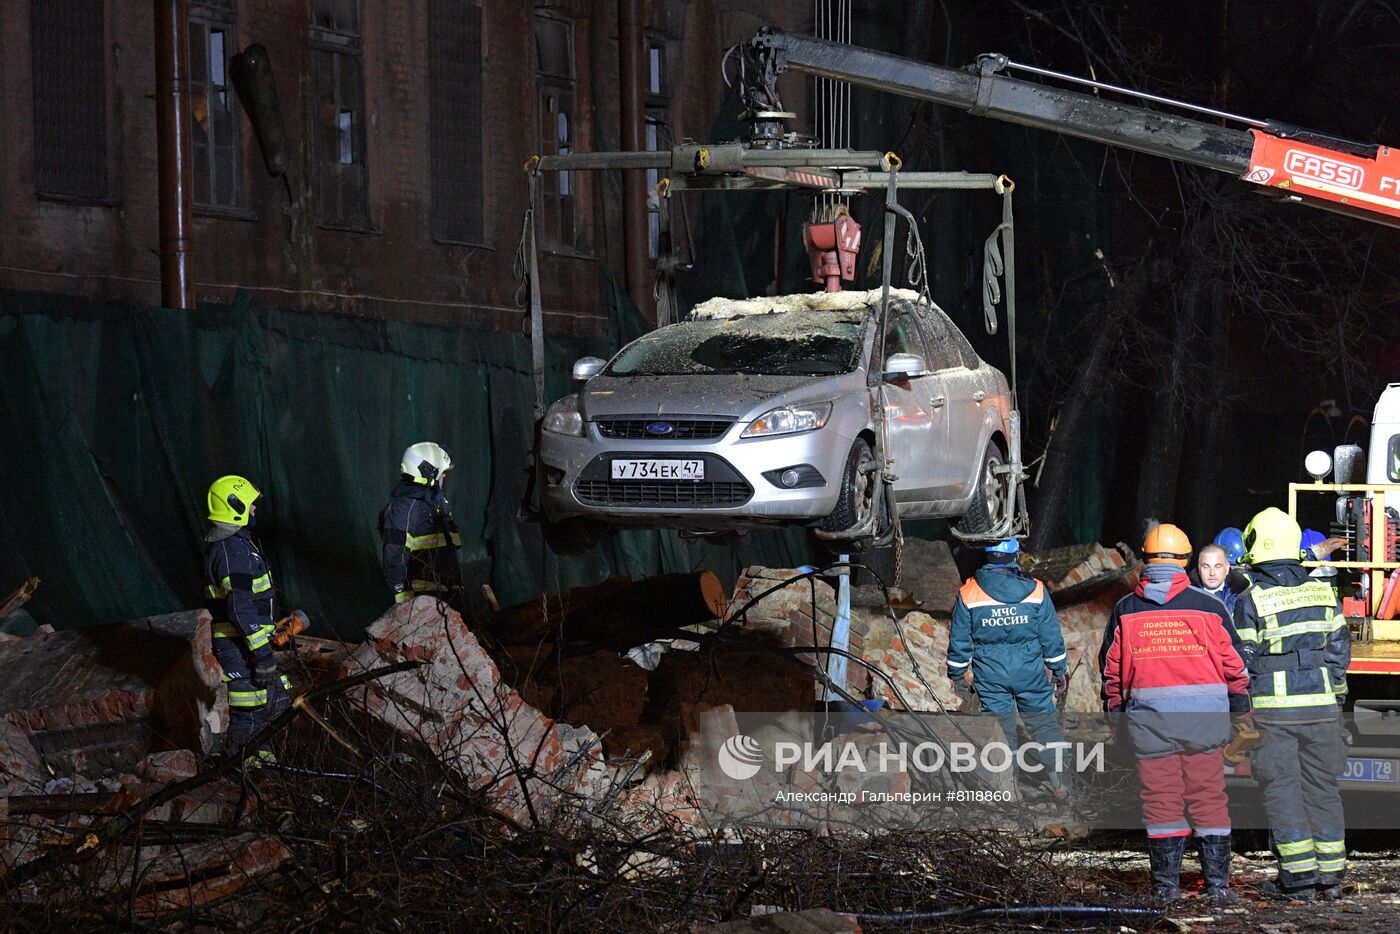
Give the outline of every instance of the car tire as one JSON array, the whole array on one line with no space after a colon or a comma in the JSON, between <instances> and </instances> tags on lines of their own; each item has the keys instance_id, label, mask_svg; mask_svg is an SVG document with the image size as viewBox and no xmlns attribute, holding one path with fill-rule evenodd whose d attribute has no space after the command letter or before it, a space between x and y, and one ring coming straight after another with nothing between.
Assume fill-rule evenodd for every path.
<instances>
[{"instance_id":1,"label":"car tire","mask_svg":"<svg viewBox=\"0 0 1400 934\"><path fill-rule=\"evenodd\" d=\"M571 517L556 522L546 520L543 524L543 534L545 542L555 554L567 557L583 555L593 550L606 533L607 528L604 524L582 517Z\"/></svg>"},{"instance_id":2,"label":"car tire","mask_svg":"<svg viewBox=\"0 0 1400 934\"><path fill-rule=\"evenodd\" d=\"M819 525L822 530L830 532L842 532L856 526L868 516L868 510L875 507L876 498L867 491L867 486L873 479L873 475L862 473L862 468L874 461L874 453L869 443L863 439L857 439L851 447L842 476L839 499L834 509Z\"/></svg>"},{"instance_id":3,"label":"car tire","mask_svg":"<svg viewBox=\"0 0 1400 934\"><path fill-rule=\"evenodd\" d=\"M869 509L879 509L878 534L887 531L894 520L884 490L877 488L867 494L862 479L873 480L873 475L862 473L862 468L874 460L874 453L868 442L859 438L853 445L847 460L840 497L835 509L819 526L826 531L845 531L865 520ZM858 586L882 582L887 588L898 585L899 564L896 546L892 544L876 547L867 542L843 542L815 539L819 552L829 561L836 561L842 553L848 554L852 563L865 566L855 570L854 583Z\"/></svg>"},{"instance_id":4,"label":"car tire","mask_svg":"<svg viewBox=\"0 0 1400 934\"><path fill-rule=\"evenodd\" d=\"M984 451L977 485L966 512L958 523L958 530L964 534L975 535L992 531L998 516L1005 509L1000 500L1004 492L1000 481L994 476L994 467L1005 464L1005 456L1000 447L995 441L989 441Z\"/></svg>"}]
</instances>

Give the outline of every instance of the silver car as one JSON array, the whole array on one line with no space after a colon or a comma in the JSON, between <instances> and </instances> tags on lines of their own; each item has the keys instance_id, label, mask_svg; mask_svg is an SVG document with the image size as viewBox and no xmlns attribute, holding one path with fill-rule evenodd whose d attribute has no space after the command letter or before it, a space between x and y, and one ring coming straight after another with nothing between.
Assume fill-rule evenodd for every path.
<instances>
[{"instance_id":1,"label":"silver car","mask_svg":"<svg viewBox=\"0 0 1400 934\"><path fill-rule=\"evenodd\" d=\"M705 535L746 528L804 524L836 533L863 525L877 506L870 478L883 399L888 455L900 517L960 517L966 531L985 531L1001 513L994 476L1007 451L1013 402L1003 373L983 362L942 310L908 290L896 290L889 309L884 374L869 373L881 294L875 290L740 300L714 299L695 308L691 320L657 329L626 346L609 361L585 357L573 367L582 389L551 404L544 419L537 460L542 507L555 550L587 547L605 527L671 527Z\"/></svg>"}]
</instances>

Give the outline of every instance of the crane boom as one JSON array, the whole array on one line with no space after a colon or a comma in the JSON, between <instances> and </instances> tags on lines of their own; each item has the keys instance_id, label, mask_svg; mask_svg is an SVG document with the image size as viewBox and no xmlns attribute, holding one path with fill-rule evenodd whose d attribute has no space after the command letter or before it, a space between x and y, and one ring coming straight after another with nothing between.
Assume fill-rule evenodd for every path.
<instances>
[{"instance_id":1,"label":"crane boom","mask_svg":"<svg viewBox=\"0 0 1400 934\"><path fill-rule=\"evenodd\" d=\"M1077 137L1224 172L1266 188L1278 196L1391 226L1400 226L1400 154L1387 147L1344 140L1269 120L1245 129L1216 124L1000 74L1008 64L1004 56L984 54L973 69L955 69L854 46L764 28L750 43L751 54L759 61L762 79L771 97L779 73L792 70L958 108L977 115Z\"/></svg>"}]
</instances>

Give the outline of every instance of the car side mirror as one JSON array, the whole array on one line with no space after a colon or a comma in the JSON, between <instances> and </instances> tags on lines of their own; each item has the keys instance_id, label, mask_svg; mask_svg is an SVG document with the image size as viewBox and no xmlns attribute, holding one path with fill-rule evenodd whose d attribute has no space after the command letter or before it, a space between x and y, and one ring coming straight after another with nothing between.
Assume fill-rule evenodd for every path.
<instances>
[{"instance_id":1,"label":"car side mirror","mask_svg":"<svg viewBox=\"0 0 1400 934\"><path fill-rule=\"evenodd\" d=\"M571 374L574 381L584 382L601 372L605 367L607 362L601 358L589 356L578 359L573 365Z\"/></svg>"},{"instance_id":2,"label":"car side mirror","mask_svg":"<svg viewBox=\"0 0 1400 934\"><path fill-rule=\"evenodd\" d=\"M895 353L885 360L883 377L886 381L901 382L926 375L930 372L923 357L917 354L903 353Z\"/></svg>"}]
</instances>

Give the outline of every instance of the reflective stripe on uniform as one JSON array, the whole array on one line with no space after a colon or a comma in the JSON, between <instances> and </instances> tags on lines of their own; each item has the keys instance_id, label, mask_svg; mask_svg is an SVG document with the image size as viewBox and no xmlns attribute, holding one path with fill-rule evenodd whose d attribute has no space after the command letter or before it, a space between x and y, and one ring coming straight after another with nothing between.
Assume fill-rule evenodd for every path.
<instances>
[{"instance_id":1,"label":"reflective stripe on uniform","mask_svg":"<svg viewBox=\"0 0 1400 934\"><path fill-rule=\"evenodd\" d=\"M229 691L229 707L247 708L265 706L267 702L267 693L265 689L250 691Z\"/></svg>"},{"instance_id":2,"label":"reflective stripe on uniform","mask_svg":"<svg viewBox=\"0 0 1400 934\"><path fill-rule=\"evenodd\" d=\"M994 598L985 592L975 578L969 578L959 590L959 596L968 609L987 606L1013 605L1019 603L1042 603L1045 598L1045 588L1043 583L1037 579L1031 593L1020 600L1005 603Z\"/></svg>"},{"instance_id":3,"label":"reflective stripe on uniform","mask_svg":"<svg viewBox=\"0 0 1400 934\"><path fill-rule=\"evenodd\" d=\"M1345 851L1345 844L1343 840L1332 841L1316 840L1315 845L1319 870L1324 873L1336 874L1345 871L1347 864L1347 859Z\"/></svg>"},{"instance_id":4,"label":"reflective stripe on uniform","mask_svg":"<svg viewBox=\"0 0 1400 934\"><path fill-rule=\"evenodd\" d=\"M1288 856L1296 856L1302 854L1310 854L1314 849L1314 841L1310 838L1293 842L1275 844L1275 848L1279 857Z\"/></svg>"},{"instance_id":5,"label":"reflective stripe on uniform","mask_svg":"<svg viewBox=\"0 0 1400 934\"><path fill-rule=\"evenodd\" d=\"M1267 635L1271 640L1280 639L1313 632L1330 634L1341 626L1346 625L1344 618L1339 615L1332 618L1321 620L1308 621L1280 626L1271 626L1267 628Z\"/></svg>"},{"instance_id":6,"label":"reflective stripe on uniform","mask_svg":"<svg viewBox=\"0 0 1400 934\"><path fill-rule=\"evenodd\" d=\"M1311 855L1290 860L1279 859L1279 866L1281 871L1296 875L1300 875L1318 870L1319 866L1317 859Z\"/></svg>"},{"instance_id":7,"label":"reflective stripe on uniform","mask_svg":"<svg viewBox=\"0 0 1400 934\"><path fill-rule=\"evenodd\" d=\"M247 643L250 649L256 650L268 644L271 633L271 627L260 627L255 632L247 636Z\"/></svg>"},{"instance_id":8,"label":"reflective stripe on uniform","mask_svg":"<svg viewBox=\"0 0 1400 934\"><path fill-rule=\"evenodd\" d=\"M265 573L252 582L252 592L256 594L268 591L272 586L269 573Z\"/></svg>"},{"instance_id":9,"label":"reflective stripe on uniform","mask_svg":"<svg viewBox=\"0 0 1400 934\"><path fill-rule=\"evenodd\" d=\"M212 628L212 638L238 638L240 634L234 625L228 622L214 622Z\"/></svg>"},{"instance_id":10,"label":"reflective stripe on uniform","mask_svg":"<svg viewBox=\"0 0 1400 934\"><path fill-rule=\"evenodd\" d=\"M1286 694L1286 672L1276 672L1274 676L1274 695L1254 695L1251 702L1255 708L1275 708L1324 706L1336 704L1336 695L1330 691L1324 693L1296 694Z\"/></svg>"},{"instance_id":11,"label":"reflective stripe on uniform","mask_svg":"<svg viewBox=\"0 0 1400 934\"><path fill-rule=\"evenodd\" d=\"M288 676L282 673L281 678L282 685L285 690L290 691L292 688L292 683Z\"/></svg>"},{"instance_id":12,"label":"reflective stripe on uniform","mask_svg":"<svg viewBox=\"0 0 1400 934\"><path fill-rule=\"evenodd\" d=\"M1064 660L1067 656L1067 653L1062 653L1053 657L1047 657L1042 660L1046 663L1053 663Z\"/></svg>"},{"instance_id":13,"label":"reflective stripe on uniform","mask_svg":"<svg viewBox=\"0 0 1400 934\"><path fill-rule=\"evenodd\" d=\"M408 551L418 551L446 547L448 543L446 538L441 532L422 536L406 535L405 544Z\"/></svg>"}]
</instances>

